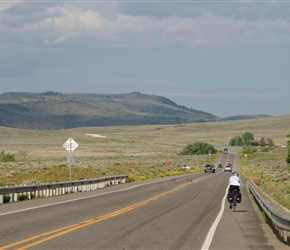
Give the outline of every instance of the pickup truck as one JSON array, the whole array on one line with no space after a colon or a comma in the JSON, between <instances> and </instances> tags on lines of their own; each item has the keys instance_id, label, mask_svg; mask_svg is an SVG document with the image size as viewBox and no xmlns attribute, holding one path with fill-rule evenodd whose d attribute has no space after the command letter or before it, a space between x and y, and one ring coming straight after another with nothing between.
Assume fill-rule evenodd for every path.
<instances>
[{"instance_id":1,"label":"pickup truck","mask_svg":"<svg viewBox=\"0 0 290 250\"><path fill-rule=\"evenodd\" d=\"M228 172L226 171L232 172L232 165L230 163L226 165L224 169L224 172Z\"/></svg>"}]
</instances>

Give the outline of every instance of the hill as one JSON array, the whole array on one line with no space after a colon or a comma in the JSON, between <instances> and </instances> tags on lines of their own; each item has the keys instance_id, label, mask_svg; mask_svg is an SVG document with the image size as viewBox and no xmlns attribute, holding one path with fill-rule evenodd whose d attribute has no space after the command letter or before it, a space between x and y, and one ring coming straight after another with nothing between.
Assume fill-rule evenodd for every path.
<instances>
[{"instance_id":1,"label":"hill","mask_svg":"<svg viewBox=\"0 0 290 250\"><path fill-rule=\"evenodd\" d=\"M258 114L256 115L241 115L226 117L222 119L225 121L238 120L253 119L259 118L270 117L269 115Z\"/></svg>"},{"instance_id":2,"label":"hill","mask_svg":"<svg viewBox=\"0 0 290 250\"><path fill-rule=\"evenodd\" d=\"M81 127L106 126L143 125L166 124L177 124L219 121L222 119L212 114L178 105L171 100L161 96L149 95L143 94L136 92L125 94L74 94L76 93L65 94L57 92L49 91L41 93L15 92L4 93L0 95L0 126L15 128L44 130L65 129Z\"/></svg>"}]
</instances>

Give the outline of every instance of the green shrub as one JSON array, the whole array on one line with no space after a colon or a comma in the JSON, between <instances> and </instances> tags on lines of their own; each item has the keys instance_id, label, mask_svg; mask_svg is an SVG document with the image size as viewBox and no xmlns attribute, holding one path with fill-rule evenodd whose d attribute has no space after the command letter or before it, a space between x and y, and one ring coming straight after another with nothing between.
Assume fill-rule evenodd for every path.
<instances>
[{"instance_id":1,"label":"green shrub","mask_svg":"<svg viewBox=\"0 0 290 250\"><path fill-rule=\"evenodd\" d=\"M245 146L247 147L243 147L242 153L245 154L253 154L257 152L257 148L250 146Z\"/></svg>"},{"instance_id":2,"label":"green shrub","mask_svg":"<svg viewBox=\"0 0 290 250\"><path fill-rule=\"evenodd\" d=\"M287 144L288 152L286 160L287 163L290 164L290 142L288 139ZM286 136L289 137L290 137L290 133Z\"/></svg>"},{"instance_id":3,"label":"green shrub","mask_svg":"<svg viewBox=\"0 0 290 250\"><path fill-rule=\"evenodd\" d=\"M18 200L21 201L28 200L28 194L22 193L20 194L18 194Z\"/></svg>"},{"instance_id":4,"label":"green shrub","mask_svg":"<svg viewBox=\"0 0 290 250\"><path fill-rule=\"evenodd\" d=\"M264 147L262 147L261 152L269 152L270 150L270 148Z\"/></svg>"},{"instance_id":5,"label":"green shrub","mask_svg":"<svg viewBox=\"0 0 290 250\"><path fill-rule=\"evenodd\" d=\"M131 182L136 181L136 176L132 174L130 175L129 175L126 181L127 182Z\"/></svg>"},{"instance_id":6,"label":"green shrub","mask_svg":"<svg viewBox=\"0 0 290 250\"><path fill-rule=\"evenodd\" d=\"M139 180L146 180L146 176L141 176L140 175Z\"/></svg>"},{"instance_id":7,"label":"green shrub","mask_svg":"<svg viewBox=\"0 0 290 250\"><path fill-rule=\"evenodd\" d=\"M0 154L0 161L3 162L14 162L15 160L15 156L9 153L4 154L6 153L3 151L1 151Z\"/></svg>"},{"instance_id":8,"label":"green shrub","mask_svg":"<svg viewBox=\"0 0 290 250\"><path fill-rule=\"evenodd\" d=\"M3 203L6 203L10 202L11 198L12 197L8 194L7 194L3 196Z\"/></svg>"},{"instance_id":9,"label":"green shrub","mask_svg":"<svg viewBox=\"0 0 290 250\"><path fill-rule=\"evenodd\" d=\"M211 154L215 154L217 151L213 146L207 143L200 142L196 142L196 143L189 144L185 146L181 152L178 154L183 155L198 155Z\"/></svg>"}]
</instances>

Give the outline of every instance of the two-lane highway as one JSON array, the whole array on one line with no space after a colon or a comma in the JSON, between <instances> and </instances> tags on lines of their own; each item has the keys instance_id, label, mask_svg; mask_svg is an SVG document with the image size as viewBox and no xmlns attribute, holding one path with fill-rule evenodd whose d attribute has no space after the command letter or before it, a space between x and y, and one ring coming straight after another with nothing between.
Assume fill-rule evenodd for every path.
<instances>
[{"instance_id":1,"label":"two-lane highway","mask_svg":"<svg viewBox=\"0 0 290 250\"><path fill-rule=\"evenodd\" d=\"M234 213L228 207L225 197L230 173L224 173L222 169L218 169L216 173L201 173L133 183L129 183L85 193L72 194L63 196L22 202L15 204L7 204L0 206L0 249L123 249L251 249L274 249L267 241L245 193L242 203L238 205L238 211ZM240 248L229 244L234 240L238 240Z\"/></svg>"}]
</instances>

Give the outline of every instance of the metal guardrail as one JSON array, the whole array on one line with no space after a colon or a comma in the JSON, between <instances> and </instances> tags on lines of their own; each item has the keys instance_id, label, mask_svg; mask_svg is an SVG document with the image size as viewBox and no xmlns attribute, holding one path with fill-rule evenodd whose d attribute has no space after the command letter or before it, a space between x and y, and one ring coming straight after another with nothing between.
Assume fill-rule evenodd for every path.
<instances>
[{"instance_id":1,"label":"metal guardrail","mask_svg":"<svg viewBox=\"0 0 290 250\"><path fill-rule=\"evenodd\" d=\"M289 216L278 211L265 200L257 191L258 188L260 193L261 192L267 196L254 182L250 181L248 181L248 186L250 191L254 196L256 200L267 215L271 221L273 225L285 242L290 241L290 216ZM271 199L275 204L276 202L269 197L267 198Z\"/></svg>"},{"instance_id":2,"label":"metal guardrail","mask_svg":"<svg viewBox=\"0 0 290 250\"><path fill-rule=\"evenodd\" d=\"M49 197L62 195L70 193L79 192L90 191L105 187L122 183L125 183L129 175L119 175L121 176L104 177L96 179L67 182L45 184L35 185L15 186L3 187L0 188L0 204L7 202L17 202L20 198L21 195L25 195L27 199L31 199Z\"/></svg>"}]
</instances>

